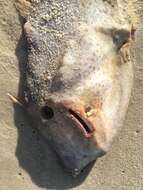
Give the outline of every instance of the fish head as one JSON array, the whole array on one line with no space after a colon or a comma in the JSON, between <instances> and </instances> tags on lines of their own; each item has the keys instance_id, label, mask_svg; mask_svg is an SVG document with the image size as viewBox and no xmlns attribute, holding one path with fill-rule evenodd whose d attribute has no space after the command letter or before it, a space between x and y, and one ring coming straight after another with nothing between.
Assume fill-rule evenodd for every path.
<instances>
[{"instance_id":1,"label":"fish head","mask_svg":"<svg viewBox=\"0 0 143 190\"><path fill-rule=\"evenodd\" d=\"M62 50L62 47L58 50L59 54L56 59L59 65L57 71L52 78L50 84L47 88L48 93L40 107L37 108L40 113L40 127L39 128L44 136L48 139L51 145L59 157L62 163L70 172L78 174L86 166L91 162L107 152L113 140L113 139L122 123L129 101L131 92L133 75L131 51L132 39L133 32L131 27L127 24L123 25L112 17L112 15L109 16L104 12L99 13L99 9L92 12L92 7L89 12L86 9L87 18L76 22L76 30L74 30L73 34L69 33L65 38L66 44ZM54 44L57 41L52 41L52 47L58 47ZM100 14L94 16L94 12Z\"/></svg>"},{"instance_id":2,"label":"fish head","mask_svg":"<svg viewBox=\"0 0 143 190\"><path fill-rule=\"evenodd\" d=\"M94 28L83 28L85 29L81 36L77 39L71 39L61 61L61 65L56 75L53 79L48 100L47 100L45 105L41 109L41 113L42 121L45 125L44 134L52 134L50 138L52 145L61 159L64 166L70 171L77 174L87 165L94 160L103 155L107 152L119 127L122 123L129 101L132 83L132 63L130 57L130 46L128 43L132 34L126 30L120 30L108 31L107 34Z\"/></svg>"}]
</instances>

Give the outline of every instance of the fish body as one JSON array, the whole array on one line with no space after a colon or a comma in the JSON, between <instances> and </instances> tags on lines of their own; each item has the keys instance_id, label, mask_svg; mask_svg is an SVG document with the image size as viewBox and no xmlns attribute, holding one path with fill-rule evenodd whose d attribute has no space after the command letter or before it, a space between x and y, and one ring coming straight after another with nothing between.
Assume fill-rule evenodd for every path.
<instances>
[{"instance_id":1,"label":"fish body","mask_svg":"<svg viewBox=\"0 0 143 190\"><path fill-rule=\"evenodd\" d=\"M77 174L90 163L107 152L118 130L121 125L129 102L133 79L133 57L131 53L131 49L133 42L133 37L134 33L132 21L132 16L122 9L129 4L118 1L88 0L44 0L22 1L18 2L21 8L20 13L26 20L24 27L28 45L28 61L26 71L26 78L27 88L25 92L25 98L27 105L27 109L33 119L35 125L47 140L57 154L65 168L71 172Z\"/></svg>"}]
</instances>

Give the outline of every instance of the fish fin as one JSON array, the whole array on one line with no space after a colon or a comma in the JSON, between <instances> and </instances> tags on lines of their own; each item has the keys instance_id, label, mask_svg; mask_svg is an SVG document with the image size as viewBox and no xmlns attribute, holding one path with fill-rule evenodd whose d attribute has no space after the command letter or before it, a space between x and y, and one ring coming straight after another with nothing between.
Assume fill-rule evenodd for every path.
<instances>
[{"instance_id":1,"label":"fish fin","mask_svg":"<svg viewBox=\"0 0 143 190\"><path fill-rule=\"evenodd\" d=\"M9 93L7 93L8 96L13 103L14 104L18 104L18 105L23 107L23 104L15 97Z\"/></svg>"},{"instance_id":2,"label":"fish fin","mask_svg":"<svg viewBox=\"0 0 143 190\"><path fill-rule=\"evenodd\" d=\"M31 5L31 1L29 0L16 0L15 7L16 5L16 8L18 11L21 17L22 16L23 18L27 18L27 16L28 16Z\"/></svg>"}]
</instances>

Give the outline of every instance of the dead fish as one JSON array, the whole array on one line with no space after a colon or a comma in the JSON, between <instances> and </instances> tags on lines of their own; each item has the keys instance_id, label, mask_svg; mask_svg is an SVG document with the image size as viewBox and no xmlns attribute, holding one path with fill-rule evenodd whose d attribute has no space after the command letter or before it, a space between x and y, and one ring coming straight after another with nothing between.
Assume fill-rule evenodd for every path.
<instances>
[{"instance_id":1,"label":"dead fish","mask_svg":"<svg viewBox=\"0 0 143 190\"><path fill-rule=\"evenodd\" d=\"M135 18L137 18L135 11L131 11L134 6L134 1L126 2L128 1L104 0L33 0L29 1L19 0L16 5L20 13L26 20L24 27L28 45L28 60L26 74L27 89L25 92L25 98L27 105L27 109L40 133L46 138L60 159L64 167L70 172L77 175L90 163L107 152L119 128L122 124L130 98L133 79L133 57L131 52L136 24Z\"/></svg>"}]
</instances>

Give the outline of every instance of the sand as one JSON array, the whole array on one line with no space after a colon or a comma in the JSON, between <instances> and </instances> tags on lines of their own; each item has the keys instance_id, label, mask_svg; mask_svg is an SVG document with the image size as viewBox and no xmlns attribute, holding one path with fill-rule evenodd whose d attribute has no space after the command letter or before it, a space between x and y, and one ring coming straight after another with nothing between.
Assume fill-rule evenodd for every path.
<instances>
[{"instance_id":1,"label":"sand","mask_svg":"<svg viewBox=\"0 0 143 190\"><path fill-rule=\"evenodd\" d=\"M7 95L8 92L17 97L19 87L22 83L22 79L20 73L23 69L26 58L26 47L24 41L21 37L21 27L18 15L15 9L13 0L0 0L0 190L41 190L45 189L49 190L53 189L60 190L68 189L81 190L116 190L143 190L143 148L142 144L143 134L143 55L143 31L138 31L136 50L136 54L137 60L135 64L135 75L133 92L129 107L124 124L122 128L114 142L110 151L107 155L98 160L94 166L88 171L83 172L83 174L74 179L64 172L57 160L55 156L37 132L31 128L30 122L22 107L18 106L14 107Z\"/></svg>"}]
</instances>

